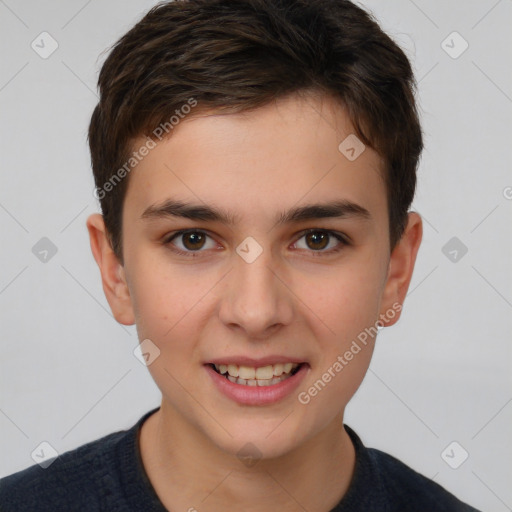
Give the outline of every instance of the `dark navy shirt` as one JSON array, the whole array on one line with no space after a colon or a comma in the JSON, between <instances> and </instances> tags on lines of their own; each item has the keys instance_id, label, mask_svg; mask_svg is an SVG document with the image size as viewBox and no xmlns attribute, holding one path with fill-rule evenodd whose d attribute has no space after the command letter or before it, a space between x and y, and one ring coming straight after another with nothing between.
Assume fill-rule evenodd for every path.
<instances>
[{"instance_id":1,"label":"dark navy shirt","mask_svg":"<svg viewBox=\"0 0 512 512\"><path fill-rule=\"evenodd\" d=\"M37 464L0 480L0 512L58 512L62 511L151 512L167 512L150 483L142 463L138 441L140 428L145 420L158 409L146 413L130 430L113 433L58 456L51 465L44 469ZM354 431L344 425L356 449L356 460L354 474L348 491L332 512L479 512L470 506L460 501L439 485L416 472L395 458L379 450L366 448Z\"/></svg>"}]
</instances>

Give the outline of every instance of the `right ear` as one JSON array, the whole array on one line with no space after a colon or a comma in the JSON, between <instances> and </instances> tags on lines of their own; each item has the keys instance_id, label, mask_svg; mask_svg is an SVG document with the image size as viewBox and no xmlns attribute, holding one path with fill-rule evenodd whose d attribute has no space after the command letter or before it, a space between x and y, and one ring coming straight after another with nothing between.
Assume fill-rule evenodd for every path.
<instances>
[{"instance_id":1,"label":"right ear","mask_svg":"<svg viewBox=\"0 0 512 512\"><path fill-rule=\"evenodd\" d=\"M115 254L108 238L107 232L102 214L96 213L89 216L86 223L89 234L91 250L101 273L103 289L108 302L112 311L113 315L118 322L125 325L134 325L135 319L131 298L125 276L124 268Z\"/></svg>"}]
</instances>

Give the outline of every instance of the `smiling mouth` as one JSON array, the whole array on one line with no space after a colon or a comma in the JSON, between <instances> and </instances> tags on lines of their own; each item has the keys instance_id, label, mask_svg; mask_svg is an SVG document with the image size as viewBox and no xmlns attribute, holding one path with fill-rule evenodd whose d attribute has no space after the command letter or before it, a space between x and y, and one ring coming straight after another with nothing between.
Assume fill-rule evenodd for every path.
<instances>
[{"instance_id":1,"label":"smiling mouth","mask_svg":"<svg viewBox=\"0 0 512 512\"><path fill-rule=\"evenodd\" d=\"M291 363L268 365L261 367L253 367L231 364L227 365L223 364L209 364L218 374L222 375L232 383L249 386L273 386L295 375L305 363Z\"/></svg>"}]
</instances>

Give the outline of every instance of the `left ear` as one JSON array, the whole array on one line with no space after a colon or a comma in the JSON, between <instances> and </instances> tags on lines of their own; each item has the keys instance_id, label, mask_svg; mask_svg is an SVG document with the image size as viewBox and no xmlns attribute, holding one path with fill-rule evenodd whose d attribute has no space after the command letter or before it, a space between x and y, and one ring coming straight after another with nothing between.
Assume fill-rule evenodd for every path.
<instances>
[{"instance_id":1,"label":"left ear","mask_svg":"<svg viewBox=\"0 0 512 512\"><path fill-rule=\"evenodd\" d=\"M415 264L417 253L421 243L423 231L422 226L422 221L420 215L415 212L409 212L407 225L403 235L392 251L388 269L388 275L382 297L380 313L380 322L382 326L390 326L397 322L400 317L403 303L408 290ZM392 308L394 313L392 318L387 314Z\"/></svg>"}]
</instances>

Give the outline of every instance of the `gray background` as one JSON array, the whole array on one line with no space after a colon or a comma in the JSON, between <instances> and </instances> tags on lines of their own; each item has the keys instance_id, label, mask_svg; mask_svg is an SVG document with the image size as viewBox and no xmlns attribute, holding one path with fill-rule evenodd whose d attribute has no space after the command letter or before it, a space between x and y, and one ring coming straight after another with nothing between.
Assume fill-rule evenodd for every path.
<instances>
[{"instance_id":1,"label":"gray background","mask_svg":"<svg viewBox=\"0 0 512 512\"><path fill-rule=\"evenodd\" d=\"M511 447L512 403L511 369L512 247L510 231L512 213L511 134L512 93L511 62L512 0L434 1L363 1L412 59L417 75L426 146L419 173L419 188L413 207L424 217L424 237L402 318L396 326L382 330L368 375L347 410L346 423L354 428L366 444L385 450L480 509L497 512L512 510ZM0 101L1 121L0 252L1 389L0 404L0 477L33 464L31 453L45 440L60 453L111 432L131 426L146 411L159 404L159 394L146 369L132 354L137 342L135 327L122 327L112 317L101 287L99 272L91 255L85 224L86 217L97 209L85 135L96 99L95 84L104 53L155 1L44 1L0 0ZM45 30L58 42L58 49L45 60L31 48L32 41L40 45ZM41 261L46 241L38 242L46 236L58 250ZM49 51L51 41L46 38L43 51ZM469 458L456 469L463 457L465 449Z\"/></svg>"}]
</instances>

